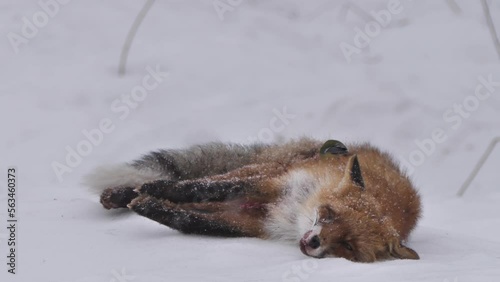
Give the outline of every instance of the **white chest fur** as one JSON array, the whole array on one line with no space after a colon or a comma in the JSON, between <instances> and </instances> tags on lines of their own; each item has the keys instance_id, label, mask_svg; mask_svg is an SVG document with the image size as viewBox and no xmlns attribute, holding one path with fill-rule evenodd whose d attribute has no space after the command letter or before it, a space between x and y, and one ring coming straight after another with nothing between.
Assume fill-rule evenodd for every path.
<instances>
[{"instance_id":1,"label":"white chest fur","mask_svg":"<svg viewBox=\"0 0 500 282\"><path fill-rule=\"evenodd\" d=\"M312 197L314 197L320 185L316 179L305 170L294 170L283 177L282 180L284 187L284 191L280 202L271 208L269 217L265 225L266 230L272 239L298 241L307 231L311 229L314 223L316 215L316 207L308 203Z\"/></svg>"}]
</instances>

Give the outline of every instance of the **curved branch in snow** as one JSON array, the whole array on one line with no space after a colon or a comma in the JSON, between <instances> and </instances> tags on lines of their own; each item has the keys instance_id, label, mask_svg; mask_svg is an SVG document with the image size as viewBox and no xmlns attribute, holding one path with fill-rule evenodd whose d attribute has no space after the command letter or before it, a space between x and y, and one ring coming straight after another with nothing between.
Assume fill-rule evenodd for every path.
<instances>
[{"instance_id":1,"label":"curved branch in snow","mask_svg":"<svg viewBox=\"0 0 500 282\"><path fill-rule=\"evenodd\" d=\"M489 29L495 48L500 59L500 42L493 22L488 4L486 0L481 0L481 2L486 19L487 25Z\"/></svg>"},{"instance_id":2,"label":"curved branch in snow","mask_svg":"<svg viewBox=\"0 0 500 282\"><path fill-rule=\"evenodd\" d=\"M451 10L456 14L461 14L462 11L460 7L455 1L456 0L446 0L446 2L448 6L450 9Z\"/></svg>"},{"instance_id":3,"label":"curved branch in snow","mask_svg":"<svg viewBox=\"0 0 500 282\"><path fill-rule=\"evenodd\" d=\"M463 196L463 195L469 186L480 170L488 158L491 154L493 150L500 141L500 136L493 139L481 158L476 165L473 170L464 183L460 189L457 194L457 196Z\"/></svg>"},{"instance_id":4,"label":"curved branch in snow","mask_svg":"<svg viewBox=\"0 0 500 282\"><path fill-rule=\"evenodd\" d=\"M137 16L131 27L129 31L121 52L120 58L119 69L118 73L121 76L125 74L127 60L129 51L134 38L140 25L155 1L156 0L147 0L143 7Z\"/></svg>"}]
</instances>

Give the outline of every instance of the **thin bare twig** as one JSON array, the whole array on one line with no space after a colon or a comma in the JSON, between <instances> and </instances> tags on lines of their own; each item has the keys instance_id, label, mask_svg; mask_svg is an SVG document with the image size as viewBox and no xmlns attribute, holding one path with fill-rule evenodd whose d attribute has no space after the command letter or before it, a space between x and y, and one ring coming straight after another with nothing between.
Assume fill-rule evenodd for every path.
<instances>
[{"instance_id":1,"label":"thin bare twig","mask_svg":"<svg viewBox=\"0 0 500 282\"><path fill-rule=\"evenodd\" d=\"M338 17L340 22L345 22L347 15L349 11L350 7L349 3L345 2L347 3L342 4L339 11L339 17Z\"/></svg>"},{"instance_id":2,"label":"thin bare twig","mask_svg":"<svg viewBox=\"0 0 500 282\"><path fill-rule=\"evenodd\" d=\"M446 0L446 2L448 6L450 9L451 10L456 14L461 14L462 10L459 5L454 1L456 0Z\"/></svg>"},{"instance_id":3,"label":"thin bare twig","mask_svg":"<svg viewBox=\"0 0 500 282\"><path fill-rule=\"evenodd\" d=\"M136 33L140 25L155 1L156 0L147 0L132 25L129 31L121 52L120 59L119 68L119 72L118 72L120 76L124 75L126 70L126 64L128 56L129 51Z\"/></svg>"},{"instance_id":4,"label":"thin bare twig","mask_svg":"<svg viewBox=\"0 0 500 282\"><path fill-rule=\"evenodd\" d=\"M375 18L369 13L356 4L352 2L348 2L348 6L351 11L356 14L360 17L364 19L364 21L368 22L369 21L375 21Z\"/></svg>"},{"instance_id":5,"label":"thin bare twig","mask_svg":"<svg viewBox=\"0 0 500 282\"><path fill-rule=\"evenodd\" d=\"M325 13L329 10L336 5L336 2L327 0L320 4L311 12L304 16L305 21L310 22Z\"/></svg>"},{"instance_id":6,"label":"thin bare twig","mask_svg":"<svg viewBox=\"0 0 500 282\"><path fill-rule=\"evenodd\" d=\"M487 25L489 29L495 48L500 59L500 43L491 15L488 3L486 0L481 0L481 2L486 19Z\"/></svg>"},{"instance_id":7,"label":"thin bare twig","mask_svg":"<svg viewBox=\"0 0 500 282\"><path fill-rule=\"evenodd\" d=\"M500 137L497 137L493 139L481 158L476 165L471 173L463 184L459 191L458 190L457 196L463 196L463 195L470 185L473 180L476 176L488 158L497 144L500 143Z\"/></svg>"}]
</instances>

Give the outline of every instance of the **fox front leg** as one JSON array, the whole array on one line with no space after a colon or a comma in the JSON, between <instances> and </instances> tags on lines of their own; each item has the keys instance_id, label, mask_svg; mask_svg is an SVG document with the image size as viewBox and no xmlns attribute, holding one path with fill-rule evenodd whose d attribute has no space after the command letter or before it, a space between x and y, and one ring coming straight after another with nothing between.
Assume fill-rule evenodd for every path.
<instances>
[{"instance_id":1,"label":"fox front leg","mask_svg":"<svg viewBox=\"0 0 500 282\"><path fill-rule=\"evenodd\" d=\"M135 199L127 206L140 215L177 230L183 233L215 236L234 237L252 236L252 234L246 234L242 228L230 223L222 218L220 213L215 213L197 212L190 210L185 210L179 205L174 204L168 201L163 201L153 197L144 195Z\"/></svg>"},{"instance_id":2,"label":"fox front leg","mask_svg":"<svg viewBox=\"0 0 500 282\"><path fill-rule=\"evenodd\" d=\"M159 199L166 199L175 203L202 202L206 202L215 201L219 202L229 200L243 196L255 187L255 182L244 180L231 181L227 180L213 181L205 179L200 180L192 180L177 182L166 180L160 180L144 184L135 192L152 196Z\"/></svg>"}]
</instances>

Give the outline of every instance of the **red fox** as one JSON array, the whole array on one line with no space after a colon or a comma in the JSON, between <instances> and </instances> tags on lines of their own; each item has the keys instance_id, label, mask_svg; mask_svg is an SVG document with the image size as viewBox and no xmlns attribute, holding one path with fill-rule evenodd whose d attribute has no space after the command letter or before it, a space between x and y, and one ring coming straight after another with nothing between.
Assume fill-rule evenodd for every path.
<instances>
[{"instance_id":1,"label":"red fox","mask_svg":"<svg viewBox=\"0 0 500 282\"><path fill-rule=\"evenodd\" d=\"M279 145L267 145L259 144L247 146L234 144L214 143L195 146L182 150L162 150L150 153L131 163L109 168L100 169L88 178L88 184L102 191L100 200L105 209L128 208L136 213L184 233L233 237L251 237L294 241L305 255L317 258L339 257L358 262L370 262L392 258L405 259L420 259L415 251L403 245L416 224L421 212L420 198L408 177L402 172L389 155L367 144L351 144L348 148L339 141L330 140L323 144L315 140L304 138Z\"/></svg>"}]
</instances>

